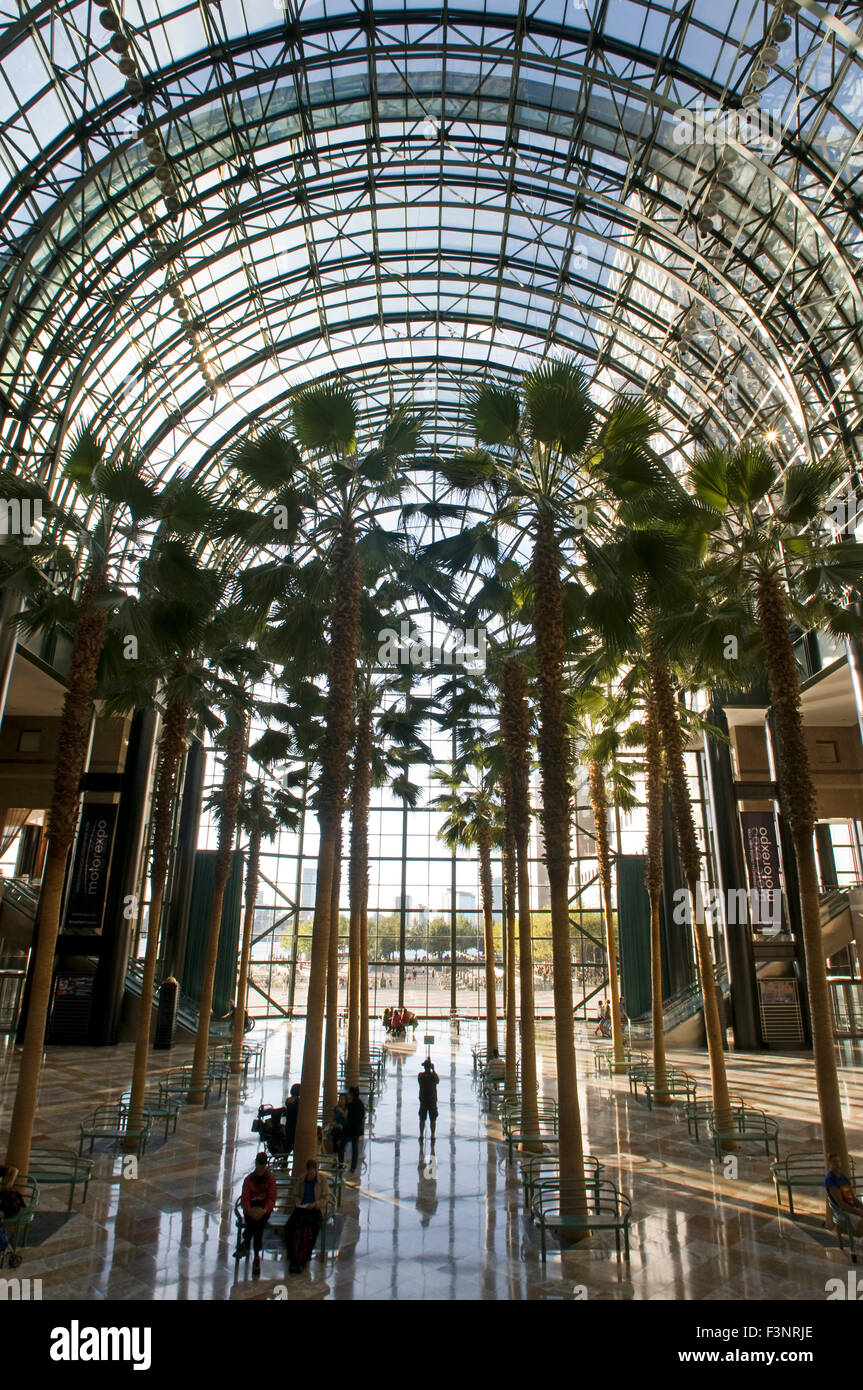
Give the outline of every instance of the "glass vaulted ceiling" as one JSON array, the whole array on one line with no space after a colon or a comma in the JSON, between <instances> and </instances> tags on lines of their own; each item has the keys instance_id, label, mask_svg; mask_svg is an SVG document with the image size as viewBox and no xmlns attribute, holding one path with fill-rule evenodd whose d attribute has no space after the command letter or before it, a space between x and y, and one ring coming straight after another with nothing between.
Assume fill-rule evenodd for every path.
<instances>
[{"instance_id":1,"label":"glass vaulted ceiling","mask_svg":"<svg viewBox=\"0 0 863 1390\"><path fill-rule=\"evenodd\" d=\"M786 459L843 445L853 456L863 397L863 181L863 17L860 4L779 6L743 0L550 0L394 8L334 0L124 1L116 34L103 27L96 3L0 3L0 197L0 400L4 449L25 469L50 479L71 423L84 417L140 450L166 475L179 466L218 472L225 447L247 423L284 419L288 393L301 382L342 374L360 386L373 425L390 405L411 399L429 412L428 447L445 451L464 439L459 403L464 384L483 373L520 372L546 355L575 354L595 378L601 398L619 389L648 389L661 404L662 447L672 466L690 442L774 430ZM724 112L726 145L698 138ZM750 127L732 126L729 113L748 111Z\"/></svg>"}]
</instances>

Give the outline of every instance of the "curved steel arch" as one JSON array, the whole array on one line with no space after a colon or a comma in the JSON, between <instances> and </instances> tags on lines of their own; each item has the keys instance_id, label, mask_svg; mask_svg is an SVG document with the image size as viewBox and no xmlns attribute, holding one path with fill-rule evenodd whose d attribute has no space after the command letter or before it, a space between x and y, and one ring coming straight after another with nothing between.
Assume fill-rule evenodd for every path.
<instances>
[{"instance_id":1,"label":"curved steel arch","mask_svg":"<svg viewBox=\"0 0 863 1390\"><path fill-rule=\"evenodd\" d=\"M694 192L710 175L701 173L702 158L687 163L661 142L663 114L673 109L672 87L739 104L739 93L707 71L681 60L682 42L668 55L648 51L610 31L607 7L598 8L589 25L566 25L546 16L540 3L535 14L474 11L390 10L370 16L331 13L290 28L294 21L242 36L225 34L216 42L215 18L204 4L211 44L165 64L151 77L154 103L185 87L184 101L158 122L185 138L177 153L189 164L200 155L204 133L231 144L215 154L216 181L199 196L232 201L198 229L190 210L179 223L181 254L195 259L188 271L189 280L236 253L241 256L270 233L251 229L249 223L268 206L259 181L268 177L266 167L257 174L256 196L238 204L231 191L248 182L257 139L275 140L274 118L260 110L257 122L230 104L242 93L274 94L289 81L298 130L309 149L293 150L284 163L306 185L305 209L315 197L315 174L305 180L306 155L315 154L319 172L331 133L340 129L337 114L324 121L321 94L313 98L310 77L327 72L333 79L331 109L361 99L370 103L363 135L342 156L357 161L365 153L369 197L356 205L373 236L379 234L381 219L376 200L405 177L389 173L382 148L382 126L392 121L416 125L430 91L413 92L405 73L392 85L380 81L378 64L438 53L446 75L433 94L446 118L439 137L441 213L458 211L457 198L444 202L443 190L457 189L474 236L485 190L504 199L505 215L498 251L464 256L470 272L497 265L494 312L436 310L436 322L484 322L493 335L519 331L519 325L500 309L509 272L526 276L530 294L538 301L551 300L555 308L546 316L546 339L607 362L615 342L626 357L621 379L646 385L652 364L677 362L681 399L671 407L682 423L692 418L692 405L710 398L672 349L678 319L659 296L652 309L645 301L645 281L616 265L610 251L621 232L632 239L625 252L648 266L648 275L661 273L663 248L671 248L681 263L666 273L666 282L687 283L692 297L739 333L740 323L712 298L711 285L740 300L764 342L744 338L741 354L759 352L776 383L782 378L797 398L805 437L807 418L832 407L832 430L838 434L848 398L858 419L860 387L853 384L860 358L856 321L837 298L818 261L801 258L805 275L822 283L835 309L829 324L810 346L815 358L800 369L800 394L785 363L808 333L792 283L786 293L772 269L786 240L775 220L754 209L764 226L751 254L737 255L740 286L705 253L690 217ZM79 240L112 216L121 218L131 206L147 207L145 174L133 171L116 199L102 187L111 167L122 167L136 142L131 138L104 156L78 178L71 175L66 197L57 197L16 248L20 259L3 304L4 323L17 312L16 332L2 340L4 362L18 349L27 317L42 299L42 325L59 316L67 287L50 288L50 275L62 273ZM84 345L83 330L76 328L70 345L68 323L45 346L38 321L33 326L29 352L4 380L8 404L19 418L4 421L4 435L13 448L55 455L70 415L95 404L95 376L105 353L111 353L130 328L116 319L136 292L130 288L116 304L106 299L81 360L71 370L66 365ZM558 184L568 191L570 208L560 194L561 216L544 220L567 231L566 256L571 258L576 216L608 217L600 273L617 280L619 315L609 316L596 301L590 307L600 348L569 336L560 326L566 290L596 288L561 264L555 293L541 283L536 266L507 253L508 225L523 215L523 199L539 196L553 199ZM130 109L127 97L113 96L86 109L85 118L48 143L40 169L27 168L22 176L32 184L37 171L59 186L63 160L108 136L110 124ZM782 189L825 244L829 263L838 267L859 310L859 296L834 228L767 162L748 158L759 178ZM399 277L385 278L398 253L373 253L368 277L348 279L355 263L345 250L326 273L340 272L355 291L376 288L380 329L410 322L410 316L385 308L387 294ZM253 263L245 296L241 290L229 303L243 308L248 326L261 325L261 361L274 348L264 296L279 282L261 281ZM846 25L827 21L808 5L797 24L814 44L820 33L844 44L843 59L860 77L860 45ZM833 176L829 165L795 132L783 136L782 154L824 194ZM563 156L561 135L547 137L548 149L539 147L538 118L553 119L555 92L567 92L567 116L577 133ZM677 18L680 35L698 33L722 50L722 32L703 21L710 6L698 2ZM441 243L423 253L433 266L414 282L440 287L446 278L442 262L459 257ZM102 244L118 243L112 264L117 271L142 243L120 223ZM844 397L836 382L838 355L832 338L842 335L854 370ZM165 339L166 379L175 382L183 369L180 333ZM10 184L3 201L9 226L33 196L33 187L24 193L18 180L16 197ZM62 22L76 6L34 7L31 27ZM196 409L203 393L191 377L170 416ZM588 81L606 96L607 125L581 96ZM68 238L46 258L40 250L65 217L69 229ZM218 116L209 132L196 130L193 114L208 105ZM453 69L468 56L481 68L476 82L464 68L462 84L453 83ZM87 185L98 192L91 216L73 215ZM371 328L375 316L352 316L346 302L345 319L333 326L334 337L348 323ZM484 169L479 162L487 143L502 151L500 168ZM353 93L336 90L344 67L359 64ZM584 154L583 179L577 188L564 181L575 166L574 152ZM224 375L237 380L257 358L251 347L247 355ZM552 75L545 94L523 76L530 69ZM411 24L414 42L405 45L386 33ZM751 67L752 54L735 38L743 76ZM24 44L26 37L21 26L9 26L6 45ZM603 142L613 148L632 146L618 169ZM363 193L358 172L352 188L346 177L339 186L340 195ZM48 292L33 279L29 297L21 292L29 276L48 274ZM448 359L456 376L474 365L461 355ZM639 9L672 20L668 7L644 3ZM223 234L231 244L204 252L204 241ZM678 223L672 231L653 220L660 208ZM489 106L506 103L505 119L489 121ZM274 69L262 67L269 48L282 55ZM151 433L148 448L175 426L162 424ZM286 341L296 347L315 338L308 330ZM483 63L501 69L493 83L480 71ZM145 284L153 267L141 265L135 284ZM760 312L759 295L772 295L769 314ZM859 221L859 205L852 199L844 214ZM310 282L319 266L312 247L309 256ZM312 217L301 208L297 221L308 229ZM79 303L92 291L92 278L85 281ZM720 238L708 246L734 254ZM33 400L33 376L38 377L41 400ZM432 38L424 46L417 31L424 26ZM719 411L729 432L740 426ZM416 171L416 181L428 182L427 168ZM667 84L662 95L654 88L657 76ZM314 304L316 289L309 288L304 303ZM448 116L447 100L463 108ZM207 179L203 166L189 178ZM635 138L646 121L647 140ZM101 269L96 248L89 259ZM481 26L498 38L483 38ZM150 41L143 28L135 38ZM141 421L148 405L142 394ZM152 311L142 302L139 316Z\"/></svg>"}]
</instances>

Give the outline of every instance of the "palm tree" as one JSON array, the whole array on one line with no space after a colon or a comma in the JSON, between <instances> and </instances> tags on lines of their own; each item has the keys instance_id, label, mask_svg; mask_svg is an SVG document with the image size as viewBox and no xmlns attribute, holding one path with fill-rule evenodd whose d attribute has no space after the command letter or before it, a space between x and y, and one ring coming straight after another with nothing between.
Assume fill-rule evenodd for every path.
<instances>
[{"instance_id":1,"label":"palm tree","mask_svg":"<svg viewBox=\"0 0 863 1390\"><path fill-rule=\"evenodd\" d=\"M848 605L857 595L863 561L863 547L848 538L835 542L824 532L827 501L849 470L842 458L791 464L783 470L777 454L747 442L734 450L709 450L693 461L688 478L710 535L710 554L705 576L711 592L735 594L746 606L759 631L777 732L780 801L789 825L797 869L816 1076L825 1156L837 1151L847 1164L848 1151L836 1065L832 1017L820 919L817 870L813 843L816 803L800 708L800 684L791 635L792 621L802 630L821 624L842 637L860 628Z\"/></svg>"},{"instance_id":2,"label":"palm tree","mask_svg":"<svg viewBox=\"0 0 863 1390\"><path fill-rule=\"evenodd\" d=\"M273 839L281 829L296 829L299 817L300 800L287 788L266 786L262 777L251 780L245 789L238 810L238 829L248 835L242 936L233 1023L231 1054L231 1072L238 1075L243 1070L242 1051L247 1003L252 936L260 876L260 857L262 841Z\"/></svg>"},{"instance_id":3,"label":"palm tree","mask_svg":"<svg viewBox=\"0 0 863 1390\"><path fill-rule=\"evenodd\" d=\"M43 871L27 1020L7 1152L7 1164L26 1174L28 1167L67 864L78 821L81 776L84 770L94 709L93 694L110 611L122 601L127 543L143 521L159 511L156 487L128 454L116 459L94 433L85 427L78 432L64 457L63 472L77 498L78 509L87 514L86 530L70 516L43 503L50 523L40 542L22 553L18 546L11 546L0 569L0 582L30 597L31 609L23 614L22 626L34 628L54 621L57 599L40 566L48 561L75 578L75 562L63 539L71 531L85 548L81 570L77 577L77 599L63 594L59 607L73 629L72 653L58 736L55 773L48 823L48 847ZM15 475L4 474L0 483L5 497L44 495L44 491Z\"/></svg>"},{"instance_id":4,"label":"palm tree","mask_svg":"<svg viewBox=\"0 0 863 1390\"><path fill-rule=\"evenodd\" d=\"M505 756L516 856L516 894L518 914L518 934L521 1034L522 1126L526 1133L538 1133L534 981L532 950L529 867L531 718L527 679L522 661L511 655L502 664L500 676L501 706L500 724Z\"/></svg>"},{"instance_id":5,"label":"palm tree","mask_svg":"<svg viewBox=\"0 0 863 1390\"><path fill-rule=\"evenodd\" d=\"M331 910L327 972L323 1083L323 1108L325 1117L331 1116L338 1098L338 1012L340 903L343 833L341 824L338 829L331 889Z\"/></svg>"},{"instance_id":6,"label":"palm tree","mask_svg":"<svg viewBox=\"0 0 863 1390\"><path fill-rule=\"evenodd\" d=\"M645 880L650 906L650 947L654 1100L657 1105L668 1105L672 1102L668 1090L663 1003L660 908L664 877L663 862L663 796L664 776L662 747L654 696L648 685L646 699L644 745L645 755L647 823Z\"/></svg>"},{"instance_id":7,"label":"palm tree","mask_svg":"<svg viewBox=\"0 0 863 1390\"><path fill-rule=\"evenodd\" d=\"M492 780L488 777L488 769L483 767L477 749L472 760L476 781L469 780L470 774L466 765L455 765L451 773L436 772L432 775L447 787L447 791L433 800L432 807L446 814L438 836L451 850L475 848L478 852L481 902L483 915L486 988L486 1046L489 1054L499 1050L496 1003L495 958L493 918L492 867L491 861L492 848L502 842L503 820L501 805L495 800Z\"/></svg>"},{"instance_id":8,"label":"palm tree","mask_svg":"<svg viewBox=\"0 0 863 1390\"><path fill-rule=\"evenodd\" d=\"M254 688L263 678L267 667L252 645L256 623L254 617L241 608L226 608L211 627L214 702L222 726L215 739L223 753L223 777L218 793L219 821L213 875L213 895L204 937L205 947L199 1002L199 1013L192 1064L192 1072L187 1102L192 1105L204 1104L212 1007L224 898L233 863L233 852L248 753Z\"/></svg>"},{"instance_id":9,"label":"palm tree","mask_svg":"<svg viewBox=\"0 0 863 1390\"><path fill-rule=\"evenodd\" d=\"M315 544L328 547L332 598L329 631L328 688L318 807L320 834L300 1100L295 1145L295 1167L298 1175L307 1156L315 1151L322 1043L336 848L345 796L345 774L354 710L353 697L360 636L362 581L358 537L383 534L375 521L375 511L383 498L400 495L399 461L417 448L420 421L400 409L393 414L376 447L357 460L357 410L352 394L340 386L308 387L295 394L292 411L294 434L314 464L307 470L317 503Z\"/></svg>"},{"instance_id":10,"label":"palm tree","mask_svg":"<svg viewBox=\"0 0 863 1390\"><path fill-rule=\"evenodd\" d=\"M367 911L369 884L368 827L372 773L374 694L370 684L362 684L358 701L351 795L351 828L349 882L350 922L349 929L349 966L348 1031L346 1055L346 1079L349 1085L359 1084L361 1062L369 1060L368 1025L368 1002ZM366 1043L364 1060L362 1042L363 1020L365 1020Z\"/></svg>"},{"instance_id":11,"label":"palm tree","mask_svg":"<svg viewBox=\"0 0 863 1390\"><path fill-rule=\"evenodd\" d=\"M587 761L589 798L594 825L597 860L597 874L602 898L610 995L614 1072L625 1072L623 1029L621 1017L617 951L612 900L612 856L609 842L607 774L611 782L614 802L620 810L629 811L637 805L630 767L620 755L624 745L634 743L633 735L624 727L632 712L630 703L622 693L612 697L593 690L580 692L574 697L572 714L577 743ZM640 740L642 736L639 729L634 731Z\"/></svg>"},{"instance_id":12,"label":"palm tree","mask_svg":"<svg viewBox=\"0 0 863 1390\"><path fill-rule=\"evenodd\" d=\"M582 374L571 362L549 362L523 378L521 393L491 384L478 387L467 399L468 416L479 445L494 448L494 455L482 447L440 465L449 485L466 493L481 488L492 494L498 510L522 525L531 545L529 576L532 626L535 647L538 718L538 744L542 800L541 817L550 894L560 1135L561 1174L572 1212L587 1211L573 1025L569 900L571 817L570 751L565 713L565 677L566 652L562 572L573 563L567 558L583 537L597 502L591 478L605 455L629 459L645 447L655 424L650 411L630 401L615 402L602 425Z\"/></svg>"},{"instance_id":13,"label":"palm tree","mask_svg":"<svg viewBox=\"0 0 863 1390\"><path fill-rule=\"evenodd\" d=\"M118 628L128 632L136 623L140 630L137 661L119 663L126 668L120 676L99 684L107 713L125 713L155 704L161 715L150 826L150 896L147 939L143 965L130 1098L129 1130L139 1129L146 1088L153 1001L163 907L180 770L202 685L198 677L201 651L224 590L224 578L217 570L203 568L197 558L182 542L159 535L148 558L140 564L138 613L133 622L129 603L120 610Z\"/></svg>"}]
</instances>

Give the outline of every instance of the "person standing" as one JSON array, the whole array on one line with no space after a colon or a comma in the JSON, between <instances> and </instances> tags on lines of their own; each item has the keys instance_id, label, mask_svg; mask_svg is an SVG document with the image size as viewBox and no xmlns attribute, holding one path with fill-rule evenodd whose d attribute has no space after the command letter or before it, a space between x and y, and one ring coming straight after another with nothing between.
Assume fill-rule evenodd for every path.
<instances>
[{"instance_id":1,"label":"person standing","mask_svg":"<svg viewBox=\"0 0 863 1390\"><path fill-rule=\"evenodd\" d=\"M241 1205L244 1217L244 1226L239 1244L234 1257L238 1260L249 1254L250 1242L254 1250L253 1277L260 1275L260 1259L264 1230L268 1223L269 1217L275 1206L277 1194L275 1177L268 1167L267 1154L262 1151L257 1154L253 1171L245 1178L241 1193Z\"/></svg>"},{"instance_id":2,"label":"person standing","mask_svg":"<svg viewBox=\"0 0 863 1390\"><path fill-rule=\"evenodd\" d=\"M435 1070L431 1059L427 1058L423 1063L423 1069L418 1077L419 1095L420 1144L424 1142L425 1120L429 1119L432 1148L434 1147L435 1139L436 1122L438 1114L437 1099L437 1090L440 1079Z\"/></svg>"},{"instance_id":3,"label":"person standing","mask_svg":"<svg viewBox=\"0 0 863 1390\"><path fill-rule=\"evenodd\" d=\"M365 1106L360 1098L359 1091L356 1086L349 1087L346 1120L338 1146L338 1156L340 1165L344 1163L344 1155L347 1144L351 1143L351 1172L355 1171L357 1166L359 1141L363 1133L365 1114Z\"/></svg>"}]
</instances>

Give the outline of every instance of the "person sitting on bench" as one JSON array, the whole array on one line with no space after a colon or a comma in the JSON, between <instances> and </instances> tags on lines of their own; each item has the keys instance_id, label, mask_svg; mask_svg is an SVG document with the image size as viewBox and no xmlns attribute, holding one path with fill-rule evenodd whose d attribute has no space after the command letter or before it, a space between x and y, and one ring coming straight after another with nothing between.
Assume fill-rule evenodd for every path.
<instances>
[{"instance_id":1,"label":"person sitting on bench","mask_svg":"<svg viewBox=\"0 0 863 1390\"><path fill-rule=\"evenodd\" d=\"M308 1158L305 1171L295 1186L295 1207L285 1227L285 1241L290 1273L301 1273L309 1259L319 1233L329 1196L329 1179L319 1170L316 1158Z\"/></svg>"},{"instance_id":2,"label":"person sitting on bench","mask_svg":"<svg viewBox=\"0 0 863 1390\"><path fill-rule=\"evenodd\" d=\"M277 1192L275 1177L268 1167L267 1154L260 1151L256 1156L254 1169L244 1180L241 1196L241 1204L244 1215L244 1227L240 1243L235 1254L236 1260L248 1255L250 1242L254 1249L253 1277L260 1275L260 1256L262 1248L264 1230L276 1203Z\"/></svg>"},{"instance_id":3,"label":"person sitting on bench","mask_svg":"<svg viewBox=\"0 0 863 1390\"><path fill-rule=\"evenodd\" d=\"M505 1063L500 1057L498 1049L494 1049L488 1058L486 1066L486 1075L491 1079L502 1079L505 1075Z\"/></svg>"},{"instance_id":4,"label":"person sitting on bench","mask_svg":"<svg viewBox=\"0 0 863 1390\"><path fill-rule=\"evenodd\" d=\"M843 1173L841 1156L835 1152L828 1156L829 1166L824 1182L827 1193L835 1204L852 1215L858 1215L863 1218L863 1203L855 1194L850 1178ZM863 1219L861 1219L855 1229L855 1235L863 1237Z\"/></svg>"}]
</instances>

